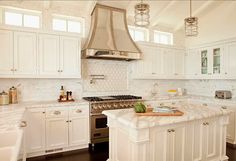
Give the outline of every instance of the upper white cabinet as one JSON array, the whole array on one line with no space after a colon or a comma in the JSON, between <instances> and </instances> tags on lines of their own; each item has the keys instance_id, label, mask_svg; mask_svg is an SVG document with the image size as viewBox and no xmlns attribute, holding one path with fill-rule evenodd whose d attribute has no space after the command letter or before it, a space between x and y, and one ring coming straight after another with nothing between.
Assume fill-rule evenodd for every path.
<instances>
[{"instance_id":1,"label":"upper white cabinet","mask_svg":"<svg viewBox=\"0 0 236 161\"><path fill-rule=\"evenodd\" d=\"M65 77L80 78L81 76L81 71L80 50L81 50L80 43L80 39L74 37L58 36L45 34L41 34L40 36L39 34L39 44L40 66L40 73L42 76L45 75L49 77L53 77L56 76L61 77Z\"/></svg>"},{"instance_id":2,"label":"upper white cabinet","mask_svg":"<svg viewBox=\"0 0 236 161\"><path fill-rule=\"evenodd\" d=\"M200 55L198 54L198 50L194 49L193 50L189 50L186 55L185 58L185 72L186 78L197 78L200 74Z\"/></svg>"},{"instance_id":3,"label":"upper white cabinet","mask_svg":"<svg viewBox=\"0 0 236 161\"><path fill-rule=\"evenodd\" d=\"M59 75L60 73L60 69L59 65L60 65L59 40L59 36L52 35L48 35L44 34L45 35L39 35L39 48L40 66L40 74L45 75Z\"/></svg>"},{"instance_id":4,"label":"upper white cabinet","mask_svg":"<svg viewBox=\"0 0 236 161\"><path fill-rule=\"evenodd\" d=\"M5 75L12 74L14 66L13 68L13 32L4 30L0 30L0 47L1 51L0 68L0 75Z\"/></svg>"},{"instance_id":5,"label":"upper white cabinet","mask_svg":"<svg viewBox=\"0 0 236 161\"><path fill-rule=\"evenodd\" d=\"M225 61L226 67L225 65L226 70L224 74L225 74L226 77L231 78L236 78L236 62L235 64L236 56L236 42L231 42L233 43L230 43L226 45L226 49L227 53Z\"/></svg>"},{"instance_id":6,"label":"upper white cabinet","mask_svg":"<svg viewBox=\"0 0 236 161\"><path fill-rule=\"evenodd\" d=\"M4 30L0 30L0 39L1 57L2 55L0 62L0 75L3 77L11 77L9 76L18 77L31 77L36 75L37 73L37 39L36 34L32 33L19 32L15 32Z\"/></svg>"},{"instance_id":7,"label":"upper white cabinet","mask_svg":"<svg viewBox=\"0 0 236 161\"><path fill-rule=\"evenodd\" d=\"M81 67L81 60L80 62L81 56L81 45L80 39L73 37L69 37L61 36L60 39L60 65L61 75L62 75L66 77L75 77L80 78L81 74L81 70L80 65Z\"/></svg>"},{"instance_id":8,"label":"upper white cabinet","mask_svg":"<svg viewBox=\"0 0 236 161\"><path fill-rule=\"evenodd\" d=\"M157 46L152 44L152 45L144 43L139 43L139 46L143 54L142 56L142 60L135 61L133 65L133 78L138 79L174 79L183 78L184 76L184 64L185 66L184 59L185 59L184 50L171 48Z\"/></svg>"},{"instance_id":9,"label":"upper white cabinet","mask_svg":"<svg viewBox=\"0 0 236 161\"><path fill-rule=\"evenodd\" d=\"M35 33L16 32L14 32L14 74L21 75L27 75L25 76L36 75L37 73L37 38Z\"/></svg>"},{"instance_id":10,"label":"upper white cabinet","mask_svg":"<svg viewBox=\"0 0 236 161\"><path fill-rule=\"evenodd\" d=\"M201 49L200 50L200 55L201 69L201 73L199 73L203 76L207 76L207 75L212 77L217 78L224 73L224 48L220 46L215 46L217 47L212 47Z\"/></svg>"},{"instance_id":11,"label":"upper white cabinet","mask_svg":"<svg viewBox=\"0 0 236 161\"><path fill-rule=\"evenodd\" d=\"M16 31L0 30L0 46L1 50L0 71L0 77L11 78L76 78L81 78L81 43L80 38L75 37L71 36L64 36L49 34L41 34L34 32L20 32Z\"/></svg>"}]
</instances>

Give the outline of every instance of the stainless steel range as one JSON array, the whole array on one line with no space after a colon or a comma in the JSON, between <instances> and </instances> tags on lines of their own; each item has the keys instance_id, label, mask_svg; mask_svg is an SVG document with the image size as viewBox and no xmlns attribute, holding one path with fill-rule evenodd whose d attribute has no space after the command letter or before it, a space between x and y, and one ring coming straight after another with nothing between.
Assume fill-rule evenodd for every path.
<instances>
[{"instance_id":1,"label":"stainless steel range","mask_svg":"<svg viewBox=\"0 0 236 161\"><path fill-rule=\"evenodd\" d=\"M142 101L142 97L135 96L129 95L118 95L114 96L110 96L94 97L84 97L82 98L90 102L90 134L91 142L89 142L93 145L96 143L107 142L109 138L109 130L107 126L107 117L101 113L103 112L101 111L107 110L120 109L129 108L133 108L135 103L141 101Z\"/></svg>"}]
</instances>

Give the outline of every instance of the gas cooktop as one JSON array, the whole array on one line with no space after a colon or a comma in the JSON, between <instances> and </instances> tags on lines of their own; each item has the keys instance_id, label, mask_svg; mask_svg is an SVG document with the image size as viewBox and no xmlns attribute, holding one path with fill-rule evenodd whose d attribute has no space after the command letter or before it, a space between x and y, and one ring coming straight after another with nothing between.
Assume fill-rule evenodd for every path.
<instances>
[{"instance_id":1,"label":"gas cooktop","mask_svg":"<svg viewBox=\"0 0 236 161\"><path fill-rule=\"evenodd\" d=\"M90 102L96 102L105 101L120 100L130 100L141 99L143 98L139 96L127 95L116 95L112 96L106 96L90 97L84 97L82 98Z\"/></svg>"}]
</instances>

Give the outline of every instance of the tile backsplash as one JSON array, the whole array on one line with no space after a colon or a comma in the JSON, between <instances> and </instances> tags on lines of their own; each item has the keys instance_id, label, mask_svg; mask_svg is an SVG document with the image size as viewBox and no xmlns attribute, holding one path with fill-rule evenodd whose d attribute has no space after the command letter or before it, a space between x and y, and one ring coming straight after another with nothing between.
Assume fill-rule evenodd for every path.
<instances>
[{"instance_id":1,"label":"tile backsplash","mask_svg":"<svg viewBox=\"0 0 236 161\"><path fill-rule=\"evenodd\" d=\"M79 99L85 96L111 95L124 94L131 94L143 96L150 96L154 93L157 95L167 95L167 89L185 88L187 90L187 94L201 95L206 96L214 96L215 90L228 90L232 91L233 97L236 97L236 80L132 80L130 77L131 70L130 72L131 62L117 61L91 60L82 61L83 65L83 79L11 79L0 79L0 91L4 90L7 91L12 86L18 86L19 94L19 101L39 101L56 100L59 95L61 85L65 86L65 90L72 90L74 98ZM104 79L98 80L91 84L91 75L104 75Z\"/></svg>"}]
</instances>

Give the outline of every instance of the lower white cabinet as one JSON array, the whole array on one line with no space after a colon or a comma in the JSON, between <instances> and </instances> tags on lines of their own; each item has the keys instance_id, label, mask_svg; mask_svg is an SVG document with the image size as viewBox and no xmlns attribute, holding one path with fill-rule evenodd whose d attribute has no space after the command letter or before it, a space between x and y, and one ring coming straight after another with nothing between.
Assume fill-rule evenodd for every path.
<instances>
[{"instance_id":1,"label":"lower white cabinet","mask_svg":"<svg viewBox=\"0 0 236 161\"><path fill-rule=\"evenodd\" d=\"M63 148L68 146L68 124L69 122L67 117L60 117L58 118L48 118L46 121L46 150L50 152L50 150L52 150L56 149L60 150L60 148Z\"/></svg>"},{"instance_id":2,"label":"lower white cabinet","mask_svg":"<svg viewBox=\"0 0 236 161\"><path fill-rule=\"evenodd\" d=\"M71 150L79 149L88 147L89 139L89 105L81 105L77 106L65 106L42 108L36 108L28 109L28 116L27 139L27 151L28 157L38 156L47 154Z\"/></svg>"},{"instance_id":3,"label":"lower white cabinet","mask_svg":"<svg viewBox=\"0 0 236 161\"><path fill-rule=\"evenodd\" d=\"M88 126L88 118L86 117L72 117L71 119L70 117L69 128L69 145L72 146L83 144L88 144L89 139Z\"/></svg>"},{"instance_id":4,"label":"lower white cabinet","mask_svg":"<svg viewBox=\"0 0 236 161\"><path fill-rule=\"evenodd\" d=\"M35 109L28 109L27 116L28 124L26 130L26 147L27 153L31 153L45 150L45 112L45 108L37 108Z\"/></svg>"}]
</instances>

